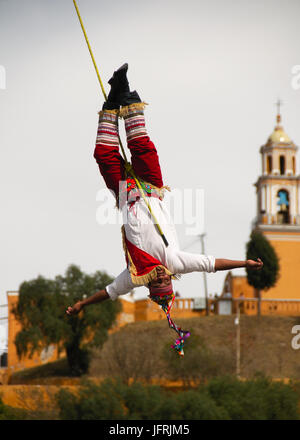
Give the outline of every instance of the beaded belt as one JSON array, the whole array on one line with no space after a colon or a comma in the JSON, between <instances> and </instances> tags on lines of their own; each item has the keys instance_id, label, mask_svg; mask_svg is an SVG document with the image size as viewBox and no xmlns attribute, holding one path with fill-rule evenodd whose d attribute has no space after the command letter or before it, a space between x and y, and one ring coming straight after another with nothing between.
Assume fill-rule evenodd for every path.
<instances>
[{"instance_id":1,"label":"beaded belt","mask_svg":"<svg viewBox=\"0 0 300 440\"><path fill-rule=\"evenodd\" d=\"M138 200L142 196L141 192L133 178L130 177L126 179L126 182L121 189L121 194L127 193L127 202L131 204ZM140 184L145 195L149 197L154 197L159 199L162 200L162 196L160 190L154 186L150 184L140 180Z\"/></svg>"}]
</instances>

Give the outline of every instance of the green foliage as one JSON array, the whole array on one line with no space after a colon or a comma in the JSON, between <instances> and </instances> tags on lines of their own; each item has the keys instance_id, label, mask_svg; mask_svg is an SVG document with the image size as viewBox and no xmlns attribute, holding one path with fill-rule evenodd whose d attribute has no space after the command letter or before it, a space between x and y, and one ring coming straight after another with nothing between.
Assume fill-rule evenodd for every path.
<instances>
[{"instance_id":1,"label":"green foliage","mask_svg":"<svg viewBox=\"0 0 300 440\"><path fill-rule=\"evenodd\" d=\"M279 420L298 419L298 396L291 386L272 382L264 378L242 382L228 376L212 380L196 389L174 393L168 392L157 386L137 384L127 385L120 381L107 380L98 385L91 382L84 382L82 388L76 395L62 389L56 396L61 419L66 420Z\"/></svg>"},{"instance_id":2,"label":"green foliage","mask_svg":"<svg viewBox=\"0 0 300 440\"><path fill-rule=\"evenodd\" d=\"M195 391L182 392L177 394L166 392L157 386L143 385L139 383L134 383L130 386L118 381L105 380L101 385L97 385L90 383L85 383L84 388L77 398L69 392L64 390L60 391L57 396L57 400L60 410L61 419L68 420L173 420L198 419L217 419L228 418L227 414L222 408L218 408L212 399Z\"/></svg>"},{"instance_id":3,"label":"green foliage","mask_svg":"<svg viewBox=\"0 0 300 440\"><path fill-rule=\"evenodd\" d=\"M266 378L260 377L254 380L240 381L232 377L216 378L210 381L205 390L208 394L216 403L226 409L231 420L280 420L299 419L298 408L298 395L290 386L274 382Z\"/></svg>"},{"instance_id":4,"label":"green foliage","mask_svg":"<svg viewBox=\"0 0 300 440\"><path fill-rule=\"evenodd\" d=\"M102 385L97 385L91 382L85 381L77 396L66 390L61 390L57 395L57 401L60 411L60 417L64 420L124 420L126 417L126 413L120 397L120 394L112 382L106 380Z\"/></svg>"},{"instance_id":5,"label":"green foliage","mask_svg":"<svg viewBox=\"0 0 300 440\"><path fill-rule=\"evenodd\" d=\"M128 414L126 418L134 420L143 420L162 419L164 414L164 408L169 406L168 396L162 392L159 386L147 386L135 382L130 387L123 384L120 388L121 392L121 397Z\"/></svg>"},{"instance_id":6,"label":"green foliage","mask_svg":"<svg viewBox=\"0 0 300 440\"><path fill-rule=\"evenodd\" d=\"M176 394L177 412L177 420L228 420L229 416L225 408L217 405L215 401L211 397L205 393L202 393L197 390L190 390L183 392Z\"/></svg>"},{"instance_id":7,"label":"green foliage","mask_svg":"<svg viewBox=\"0 0 300 440\"><path fill-rule=\"evenodd\" d=\"M17 319L21 324L22 330L18 333L15 341L19 357L28 354L29 356L52 344L56 344L61 349L65 349L69 364L71 375L80 375L87 372L90 358L89 353L90 346L101 346L107 338L107 332L113 323L120 307L118 302L107 301L103 303L86 308L79 315L73 316L66 315L65 311L68 306L73 304L85 296L89 296L102 289L113 280L107 274L99 271L92 275L84 274L76 265L70 265L64 276L58 276L53 280L49 280L40 276L36 279L22 283L19 290L19 300L14 312Z\"/></svg>"},{"instance_id":8,"label":"green foliage","mask_svg":"<svg viewBox=\"0 0 300 440\"><path fill-rule=\"evenodd\" d=\"M264 264L262 269L257 271L253 270L246 269L248 282L250 285L257 289L267 289L274 286L278 278L279 272L279 262L278 258L274 249L266 237L261 233L254 230L251 234L250 239L246 246L246 258L249 259L255 260L260 257Z\"/></svg>"}]
</instances>

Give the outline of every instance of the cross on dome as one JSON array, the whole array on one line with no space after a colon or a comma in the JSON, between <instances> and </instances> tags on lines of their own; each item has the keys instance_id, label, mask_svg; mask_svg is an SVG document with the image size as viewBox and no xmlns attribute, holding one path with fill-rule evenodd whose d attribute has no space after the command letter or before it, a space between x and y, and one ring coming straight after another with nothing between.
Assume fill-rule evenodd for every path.
<instances>
[{"instance_id":1,"label":"cross on dome","mask_svg":"<svg viewBox=\"0 0 300 440\"><path fill-rule=\"evenodd\" d=\"M281 116L280 109L282 104L283 106L283 101L282 101L278 98L277 102L275 104L277 107L277 123L279 124L281 121Z\"/></svg>"},{"instance_id":2,"label":"cross on dome","mask_svg":"<svg viewBox=\"0 0 300 440\"><path fill-rule=\"evenodd\" d=\"M269 138L268 141L274 144L275 143L282 143L287 144L291 143L291 139L289 137L286 133L281 125L281 115L280 110L281 112L281 106L283 105L283 101L279 98L275 104L277 108L277 114L276 119L277 123L275 127L273 132Z\"/></svg>"}]
</instances>

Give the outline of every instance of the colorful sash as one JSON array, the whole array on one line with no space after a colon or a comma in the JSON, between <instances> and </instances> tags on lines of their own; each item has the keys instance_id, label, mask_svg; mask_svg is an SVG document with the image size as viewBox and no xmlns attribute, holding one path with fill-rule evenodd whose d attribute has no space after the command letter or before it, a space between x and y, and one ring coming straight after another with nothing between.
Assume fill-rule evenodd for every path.
<instances>
[{"instance_id":1,"label":"colorful sash","mask_svg":"<svg viewBox=\"0 0 300 440\"><path fill-rule=\"evenodd\" d=\"M161 294L163 295L149 295L150 299L160 305L162 309L165 313L169 324L169 327L176 331L179 337L171 347L177 351L179 355L184 356L184 351L183 349L185 341L190 335L190 331L185 331L183 330L175 324L170 315L170 312L174 302L175 298L174 292L168 295Z\"/></svg>"},{"instance_id":2,"label":"colorful sash","mask_svg":"<svg viewBox=\"0 0 300 440\"><path fill-rule=\"evenodd\" d=\"M129 203L133 203L141 197L142 197L141 192L135 181L132 177L128 177L121 186L120 191L120 199ZM142 188L144 194L149 197L155 197L163 200L165 189L170 190L169 186L163 186L161 189L147 182L143 181L139 179L139 182Z\"/></svg>"}]
</instances>

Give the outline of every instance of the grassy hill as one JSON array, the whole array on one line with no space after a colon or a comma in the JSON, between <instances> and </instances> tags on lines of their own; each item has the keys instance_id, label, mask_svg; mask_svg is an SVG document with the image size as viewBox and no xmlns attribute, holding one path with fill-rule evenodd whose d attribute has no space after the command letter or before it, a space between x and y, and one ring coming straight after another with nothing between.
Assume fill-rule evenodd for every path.
<instances>
[{"instance_id":1,"label":"grassy hill","mask_svg":"<svg viewBox=\"0 0 300 440\"><path fill-rule=\"evenodd\" d=\"M182 379L186 384L223 374L235 374L236 362L236 327L234 323L234 316L210 316L175 320L184 329L188 329L193 333L186 345L184 358L180 357L170 347L176 337L176 333L169 328L166 320L151 322L139 322L127 325L117 332L110 335L102 349L94 350L89 373L90 377L106 377L119 376L126 382L131 378L149 381L154 379L177 380ZM293 326L300 323L300 318L290 317L264 316L260 318L249 316L241 316L240 324L241 342L241 376L245 378L251 378L259 373L274 378L289 378L300 381L300 350L294 350L291 345ZM46 382L49 378L68 376L67 364L64 359L57 362L15 373L12 378L12 383Z\"/></svg>"}]
</instances>

